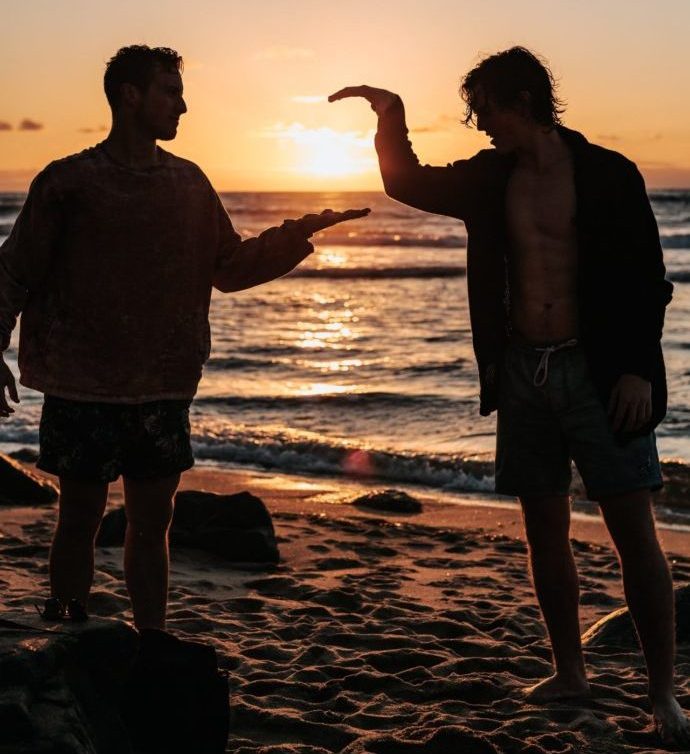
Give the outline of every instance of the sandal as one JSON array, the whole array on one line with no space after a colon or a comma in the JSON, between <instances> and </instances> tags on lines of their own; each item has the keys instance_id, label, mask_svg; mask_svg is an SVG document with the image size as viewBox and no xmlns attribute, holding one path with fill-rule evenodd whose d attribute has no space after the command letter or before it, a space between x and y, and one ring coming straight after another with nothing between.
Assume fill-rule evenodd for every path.
<instances>
[{"instance_id":1,"label":"sandal","mask_svg":"<svg viewBox=\"0 0 690 754\"><path fill-rule=\"evenodd\" d=\"M67 612L71 620L75 622L83 622L89 619L85 606L80 601L75 598L71 598L67 604Z\"/></svg>"},{"instance_id":2,"label":"sandal","mask_svg":"<svg viewBox=\"0 0 690 754\"><path fill-rule=\"evenodd\" d=\"M55 597L52 597L45 599L43 609L41 609L37 603L35 606L41 618L47 621L60 621L64 619L65 615L65 607L59 599Z\"/></svg>"}]
</instances>

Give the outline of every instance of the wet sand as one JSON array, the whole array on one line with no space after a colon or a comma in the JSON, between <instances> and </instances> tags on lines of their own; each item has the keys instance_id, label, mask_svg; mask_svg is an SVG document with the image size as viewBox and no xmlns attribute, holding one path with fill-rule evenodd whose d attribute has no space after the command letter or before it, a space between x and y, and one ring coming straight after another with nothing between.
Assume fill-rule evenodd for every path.
<instances>
[{"instance_id":1,"label":"wet sand","mask_svg":"<svg viewBox=\"0 0 690 754\"><path fill-rule=\"evenodd\" d=\"M198 551L173 551L168 629L180 635L213 642L230 677L234 720L228 751L238 754L328 754L332 752L385 754L515 752L660 752L647 711L644 668L640 653L600 648L586 652L595 698L590 702L532 706L520 700L520 689L550 674L549 651L526 569L526 552L517 507L478 495L453 506L421 491L422 514L379 513L346 505L367 487L351 481L278 476L265 473L200 467L186 474L181 487L231 493L247 489L262 498L273 515L282 561L272 571L240 571ZM7 608L28 610L47 589L47 553L56 514L50 509L10 508L0 510L0 577ZM573 547L581 575L582 630L623 603L618 563L600 520L577 517L572 526ZM97 574L90 609L94 613L132 620L122 576L122 550L110 547L97 552ZM690 534L663 529L661 534L678 585L690 582ZM678 688L682 705L690 708L690 647L678 647ZM109 506L122 503L121 485L112 486Z\"/></svg>"}]
</instances>

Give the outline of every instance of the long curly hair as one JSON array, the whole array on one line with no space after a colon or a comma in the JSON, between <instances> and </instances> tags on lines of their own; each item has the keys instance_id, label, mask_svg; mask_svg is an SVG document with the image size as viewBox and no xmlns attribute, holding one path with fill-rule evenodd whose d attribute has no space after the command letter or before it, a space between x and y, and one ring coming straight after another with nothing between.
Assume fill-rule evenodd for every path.
<instances>
[{"instance_id":1,"label":"long curly hair","mask_svg":"<svg viewBox=\"0 0 690 754\"><path fill-rule=\"evenodd\" d=\"M564 103L556 95L557 84L548 66L534 53L522 46L516 46L484 58L463 78L460 89L460 94L466 105L464 123L468 127L476 122L477 93L479 89L497 105L503 108L514 108L526 106L532 118L541 125L552 126L560 123L560 115L565 111ZM529 95L526 99L524 93Z\"/></svg>"}]
</instances>

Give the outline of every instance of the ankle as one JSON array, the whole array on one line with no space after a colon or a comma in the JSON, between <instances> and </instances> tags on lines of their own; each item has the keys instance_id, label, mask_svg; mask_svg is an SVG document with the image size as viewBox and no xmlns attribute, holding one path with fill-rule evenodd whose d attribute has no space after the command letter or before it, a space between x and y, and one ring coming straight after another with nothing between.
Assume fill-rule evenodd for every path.
<instances>
[{"instance_id":1,"label":"ankle","mask_svg":"<svg viewBox=\"0 0 690 754\"><path fill-rule=\"evenodd\" d=\"M555 676L561 680L568 683L588 683L586 669L584 665L581 666L575 666L564 668L556 668L555 672Z\"/></svg>"},{"instance_id":2,"label":"ankle","mask_svg":"<svg viewBox=\"0 0 690 754\"><path fill-rule=\"evenodd\" d=\"M648 689L648 697L652 706L665 706L675 702L675 696L672 689L667 688L660 689Z\"/></svg>"}]
</instances>

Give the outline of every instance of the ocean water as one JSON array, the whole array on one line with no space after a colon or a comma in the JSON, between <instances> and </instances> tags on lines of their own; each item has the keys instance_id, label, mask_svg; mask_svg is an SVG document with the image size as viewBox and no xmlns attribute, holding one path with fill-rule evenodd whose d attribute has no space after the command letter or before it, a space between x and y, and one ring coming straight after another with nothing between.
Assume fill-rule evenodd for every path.
<instances>
[{"instance_id":1,"label":"ocean water","mask_svg":"<svg viewBox=\"0 0 690 754\"><path fill-rule=\"evenodd\" d=\"M214 292L211 311L213 349L191 411L195 457L221 463L258 466L292 472L374 476L387 484L402 483L421 484L446 490L492 491L495 417L479 417L477 372L472 352L465 278L465 229L461 222L404 207L380 193L228 193L221 195L235 227L245 238L287 218L326 208L372 207L370 217L332 228L316 237L316 252L293 274L254 289L232 294ZM667 312L664 342L669 384L669 413L657 432L660 455L680 460L690 479L690 189L654 192L650 194L661 232L669 278L675 282L674 299ZM13 417L0 423L0 451L37 446L41 395L21 388L22 403ZM8 234L25 198L20 194L0 194L0 241ZM16 371L16 331L7 358Z\"/></svg>"}]
</instances>

